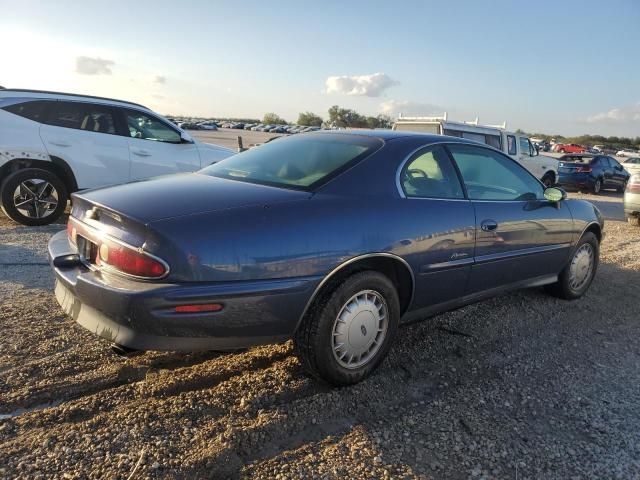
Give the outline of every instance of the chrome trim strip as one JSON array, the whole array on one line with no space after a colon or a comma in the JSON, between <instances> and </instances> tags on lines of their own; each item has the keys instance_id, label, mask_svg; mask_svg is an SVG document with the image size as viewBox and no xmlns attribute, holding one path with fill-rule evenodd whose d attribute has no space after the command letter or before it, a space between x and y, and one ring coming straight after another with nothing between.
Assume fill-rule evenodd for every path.
<instances>
[{"instance_id":1,"label":"chrome trim strip","mask_svg":"<svg viewBox=\"0 0 640 480\"><path fill-rule=\"evenodd\" d=\"M145 277L129 274L118 270L108 264L98 266L87 262L83 262L87 267L94 271L104 271L122 276L128 278L147 281L160 280L167 277L170 272L170 267L166 261L144 250L146 242L140 247L136 247L125 242L95 228L75 217L69 217L69 220L79 224L90 233L94 233L95 231L97 237L102 237L106 238L110 241L120 245L131 250L133 250L162 264L165 268L165 273L159 277ZM92 241L92 239L88 239L87 240Z\"/></svg>"},{"instance_id":2,"label":"chrome trim strip","mask_svg":"<svg viewBox=\"0 0 640 480\"><path fill-rule=\"evenodd\" d=\"M547 245L539 247L534 247L506 252L502 252L478 256L475 257L475 264L481 264L506 259L538 253L542 253L571 247L572 243L559 244Z\"/></svg>"},{"instance_id":3,"label":"chrome trim strip","mask_svg":"<svg viewBox=\"0 0 640 480\"><path fill-rule=\"evenodd\" d=\"M300 324L317 295L330 278L344 267L363 259L377 257L384 257L398 260L406 267L410 274L412 283L412 289L408 305L405 313L409 311L414 299L415 289L415 276L413 271L407 261L395 254L384 252L373 253L365 254L350 258L334 268L323 278L313 291L302 312L296 325L296 329Z\"/></svg>"},{"instance_id":4,"label":"chrome trim strip","mask_svg":"<svg viewBox=\"0 0 640 480\"><path fill-rule=\"evenodd\" d=\"M475 259L472 257L466 258L431 264L424 265L420 267L420 274L431 273L440 270L464 266L475 263Z\"/></svg>"}]
</instances>

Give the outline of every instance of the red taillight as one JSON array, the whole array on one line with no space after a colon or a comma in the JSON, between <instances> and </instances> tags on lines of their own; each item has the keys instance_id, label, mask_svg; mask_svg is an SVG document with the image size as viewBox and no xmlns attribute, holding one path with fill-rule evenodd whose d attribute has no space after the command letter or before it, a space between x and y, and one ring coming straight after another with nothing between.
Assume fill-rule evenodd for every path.
<instances>
[{"instance_id":1,"label":"red taillight","mask_svg":"<svg viewBox=\"0 0 640 480\"><path fill-rule=\"evenodd\" d=\"M578 167L576 170L577 173L590 173L592 172L592 168L590 167Z\"/></svg>"},{"instance_id":2,"label":"red taillight","mask_svg":"<svg viewBox=\"0 0 640 480\"><path fill-rule=\"evenodd\" d=\"M211 304L205 304L185 305L175 306L175 313L192 313L213 312L217 312L223 310L223 305L218 303Z\"/></svg>"},{"instance_id":3,"label":"red taillight","mask_svg":"<svg viewBox=\"0 0 640 480\"><path fill-rule=\"evenodd\" d=\"M96 261L98 265L107 266L115 269L121 272L139 277L152 278L162 278L167 272L167 268L163 263L143 252L106 239L99 243Z\"/></svg>"}]
</instances>

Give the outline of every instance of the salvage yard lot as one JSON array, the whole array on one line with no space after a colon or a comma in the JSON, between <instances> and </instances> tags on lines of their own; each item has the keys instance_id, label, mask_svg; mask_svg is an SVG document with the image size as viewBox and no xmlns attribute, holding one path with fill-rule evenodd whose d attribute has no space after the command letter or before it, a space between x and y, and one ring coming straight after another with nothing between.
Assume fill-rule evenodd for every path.
<instances>
[{"instance_id":1,"label":"salvage yard lot","mask_svg":"<svg viewBox=\"0 0 640 480\"><path fill-rule=\"evenodd\" d=\"M0 412L0 478L127 478L139 462L134 478L519 478L638 478L640 474L640 334L638 291L640 284L640 230L623 221L621 195L610 193L601 196L575 195L595 201L607 218L598 274L586 297L574 302L560 301L535 288L506 295L402 327L389 357L372 377L353 387L334 390L305 376L288 343L233 353L144 353L126 359L112 354L107 342L78 327L61 312L52 294L53 276L46 262L46 243L51 234L65 227L61 224L35 228L14 225L0 214ZM254 132L194 132L200 138L248 136L244 146L265 140Z\"/></svg>"}]
</instances>

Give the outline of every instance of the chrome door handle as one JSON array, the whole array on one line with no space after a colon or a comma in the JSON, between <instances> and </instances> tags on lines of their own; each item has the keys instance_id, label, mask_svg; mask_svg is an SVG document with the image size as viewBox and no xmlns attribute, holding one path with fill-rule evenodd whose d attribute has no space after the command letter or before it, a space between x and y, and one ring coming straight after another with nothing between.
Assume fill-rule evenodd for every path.
<instances>
[{"instance_id":1,"label":"chrome door handle","mask_svg":"<svg viewBox=\"0 0 640 480\"><path fill-rule=\"evenodd\" d=\"M488 232L490 231L494 231L497 229L498 225L496 221L492 220L484 220L481 224L481 230Z\"/></svg>"},{"instance_id":2,"label":"chrome door handle","mask_svg":"<svg viewBox=\"0 0 640 480\"><path fill-rule=\"evenodd\" d=\"M150 156L151 154L149 151L145 150L139 150L135 149L137 150L132 150L133 153L139 156L144 156L142 157Z\"/></svg>"},{"instance_id":3,"label":"chrome door handle","mask_svg":"<svg viewBox=\"0 0 640 480\"><path fill-rule=\"evenodd\" d=\"M54 145L63 147L67 147L71 146L71 144L65 141L61 140L50 140L49 144L50 143Z\"/></svg>"}]
</instances>

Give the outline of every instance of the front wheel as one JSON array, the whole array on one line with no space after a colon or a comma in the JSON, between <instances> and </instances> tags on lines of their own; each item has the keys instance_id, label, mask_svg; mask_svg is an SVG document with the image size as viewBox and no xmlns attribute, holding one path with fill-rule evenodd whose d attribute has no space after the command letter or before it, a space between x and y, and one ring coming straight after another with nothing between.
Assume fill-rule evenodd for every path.
<instances>
[{"instance_id":1,"label":"front wheel","mask_svg":"<svg viewBox=\"0 0 640 480\"><path fill-rule=\"evenodd\" d=\"M631 216L627 217L627 220L630 225L636 226L640 226L640 217L638 216Z\"/></svg>"},{"instance_id":2,"label":"front wheel","mask_svg":"<svg viewBox=\"0 0 640 480\"><path fill-rule=\"evenodd\" d=\"M28 168L11 173L3 183L0 189L0 201L3 212L11 219L24 225L33 226L50 224L62 215L66 207L68 195L65 185L55 174L47 170L35 168Z\"/></svg>"},{"instance_id":3,"label":"front wheel","mask_svg":"<svg viewBox=\"0 0 640 480\"><path fill-rule=\"evenodd\" d=\"M587 291L596 273L599 262L599 243L597 237L591 232L587 232L582 237L574 249L573 254L569 263L561 272L556 283L547 286L547 290L553 295L564 299L571 300L579 298Z\"/></svg>"},{"instance_id":4,"label":"front wheel","mask_svg":"<svg viewBox=\"0 0 640 480\"><path fill-rule=\"evenodd\" d=\"M359 382L371 374L387 355L398 327L400 310L398 294L393 284L386 276L374 271L364 271L353 275L347 279L314 307L304 318L294 337L294 345L296 353L304 367L311 374L337 386L351 385Z\"/></svg>"},{"instance_id":5,"label":"front wheel","mask_svg":"<svg viewBox=\"0 0 640 480\"><path fill-rule=\"evenodd\" d=\"M625 181L624 180L623 184L617 187L616 190L619 193L624 193L625 189L626 191L626 186L627 182Z\"/></svg>"}]
</instances>

